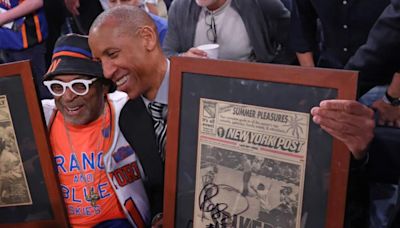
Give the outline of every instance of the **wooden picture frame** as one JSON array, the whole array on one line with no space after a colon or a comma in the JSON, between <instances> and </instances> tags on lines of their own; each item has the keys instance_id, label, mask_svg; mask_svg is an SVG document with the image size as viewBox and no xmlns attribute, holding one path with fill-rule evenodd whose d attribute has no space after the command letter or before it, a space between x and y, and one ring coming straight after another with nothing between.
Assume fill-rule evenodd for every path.
<instances>
[{"instance_id":1,"label":"wooden picture frame","mask_svg":"<svg viewBox=\"0 0 400 228\"><path fill-rule=\"evenodd\" d=\"M201 220L207 220L209 227L217 227L216 223L229 217L228 222L236 227L242 227L237 224L252 224L261 227L273 227L280 223L282 227L312 227L343 227L347 182L350 154L344 144L334 139L311 121L310 109L326 99L355 99L356 93L357 73L352 71L297 67L293 66L227 61L219 61L193 58L173 57L171 62L166 162L165 169L164 222L165 227L194 227L195 209L201 208ZM217 142L203 150L199 147L204 128L203 115L209 115L202 110L210 107L204 107L204 102L220 105L226 109L237 106L267 112L288 113L295 116L309 115L307 122L307 156L300 159L304 167L304 176L290 181L286 175L264 174L263 178L270 189L270 195L276 195L271 199L276 201L281 198L285 188L297 189L296 201L302 210L296 209L297 215L292 217L281 217L280 221L260 222L255 218L259 218L262 211L271 214L270 208L265 210L260 199L258 214L253 215L253 219L249 220L244 216L225 211L226 203L211 203L209 199L218 193L212 190L202 195L204 189L199 193L200 174L204 175L202 166L212 163L215 170L210 172L224 185L231 185L229 190L225 190L227 195L236 191L236 199L246 199L248 205L253 205L258 195L244 196L245 176L245 170L237 160L227 161L227 157L235 157L236 152L226 151L227 146L216 150L224 159L214 157L212 162L203 159L203 152L212 153ZM268 165L268 158L262 158L262 170L270 169L264 173L271 173L275 170L292 169L279 161ZM250 154L241 155L253 163L259 154L254 156ZM208 201L208 210L204 209L203 201L205 197ZM294 173L300 173L296 165ZM238 143L235 145L246 147L246 145ZM276 215L271 217L275 220L279 220ZM221 173L224 169L229 171L225 174ZM260 176L261 171L257 171L255 175ZM290 223L285 223L281 220L290 220ZM250 116L239 119L245 121ZM256 111L251 110L243 116ZM225 167L221 163L231 164ZM298 183L301 178L304 183Z\"/></svg>"},{"instance_id":2,"label":"wooden picture frame","mask_svg":"<svg viewBox=\"0 0 400 228\"><path fill-rule=\"evenodd\" d=\"M29 61L22 61L0 65L0 144L2 148L0 156L0 227L68 227L68 219L57 176L53 164L53 156L51 152L41 109L36 93Z\"/></svg>"}]
</instances>

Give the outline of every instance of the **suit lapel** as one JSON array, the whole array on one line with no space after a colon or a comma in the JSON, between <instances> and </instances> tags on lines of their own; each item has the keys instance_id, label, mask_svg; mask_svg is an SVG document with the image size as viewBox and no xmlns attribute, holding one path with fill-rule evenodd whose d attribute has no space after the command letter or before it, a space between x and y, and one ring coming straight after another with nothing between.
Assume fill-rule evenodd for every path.
<instances>
[{"instance_id":1,"label":"suit lapel","mask_svg":"<svg viewBox=\"0 0 400 228\"><path fill-rule=\"evenodd\" d=\"M145 185L156 186L163 186L163 164L159 155L153 126L153 122L144 104L143 100L140 97L133 100L129 100L122 109L119 121L120 128L124 136L135 151L140 160L145 173L148 178L148 183Z\"/></svg>"}]
</instances>

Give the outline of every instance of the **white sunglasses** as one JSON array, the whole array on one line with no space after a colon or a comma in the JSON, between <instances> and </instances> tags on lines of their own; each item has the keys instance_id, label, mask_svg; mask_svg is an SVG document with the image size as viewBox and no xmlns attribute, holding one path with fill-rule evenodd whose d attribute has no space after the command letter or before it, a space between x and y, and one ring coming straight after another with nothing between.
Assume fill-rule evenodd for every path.
<instances>
[{"instance_id":1,"label":"white sunglasses","mask_svg":"<svg viewBox=\"0 0 400 228\"><path fill-rule=\"evenodd\" d=\"M54 96L61 96L65 94L66 88L68 88L74 93L81 96L86 95L89 91L89 87L92 83L98 79L99 78L88 79L79 79L73 80L69 82L65 82L57 80L53 80L45 81L43 83L49 90Z\"/></svg>"}]
</instances>

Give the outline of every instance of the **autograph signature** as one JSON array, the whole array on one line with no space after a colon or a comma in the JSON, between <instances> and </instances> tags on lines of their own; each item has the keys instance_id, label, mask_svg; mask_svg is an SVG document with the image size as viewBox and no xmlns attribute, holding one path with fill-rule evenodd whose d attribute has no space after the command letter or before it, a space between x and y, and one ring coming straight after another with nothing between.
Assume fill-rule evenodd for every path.
<instances>
[{"instance_id":1,"label":"autograph signature","mask_svg":"<svg viewBox=\"0 0 400 228\"><path fill-rule=\"evenodd\" d=\"M202 219L206 218L206 213L209 213L211 218L215 224L221 224L225 227L227 225L232 224L233 219L237 216L245 212L249 207L247 199L240 194L240 191L228 185L222 185L224 184L219 185L212 183L207 183L203 188L200 193L199 198L199 206L202 213ZM234 191L238 193L236 197L243 197L247 205L243 210L232 214L229 212L229 208L227 203L219 202L214 202L215 198L219 193L222 188L230 191Z\"/></svg>"}]
</instances>

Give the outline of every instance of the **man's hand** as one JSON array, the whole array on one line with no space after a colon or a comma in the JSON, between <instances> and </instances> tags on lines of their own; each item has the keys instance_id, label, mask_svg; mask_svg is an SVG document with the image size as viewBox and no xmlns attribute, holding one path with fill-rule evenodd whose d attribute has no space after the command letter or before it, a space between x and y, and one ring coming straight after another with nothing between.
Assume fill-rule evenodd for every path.
<instances>
[{"instance_id":1,"label":"man's hand","mask_svg":"<svg viewBox=\"0 0 400 228\"><path fill-rule=\"evenodd\" d=\"M205 51L192 47L194 48L190 48L187 52L181 54L183 55L180 56L188 57L203 58L207 58L207 53Z\"/></svg>"},{"instance_id":2,"label":"man's hand","mask_svg":"<svg viewBox=\"0 0 400 228\"><path fill-rule=\"evenodd\" d=\"M352 153L356 159L362 159L365 155L366 149L373 137L373 130L375 126L372 110L358 102L350 100L325 100L320 103L320 107L314 107L310 110L313 117L313 121L317 124L319 124L321 128L337 139L343 142Z\"/></svg>"},{"instance_id":3,"label":"man's hand","mask_svg":"<svg viewBox=\"0 0 400 228\"><path fill-rule=\"evenodd\" d=\"M393 126L398 127L400 128L400 107L396 106L393 106L384 102L383 100L379 99L372 104L372 108L376 109L378 112L378 124L381 125Z\"/></svg>"},{"instance_id":4,"label":"man's hand","mask_svg":"<svg viewBox=\"0 0 400 228\"><path fill-rule=\"evenodd\" d=\"M78 9L80 6L80 1L78 0L64 0L65 2L66 7L72 15L77 16L79 15L79 11Z\"/></svg>"}]
</instances>

